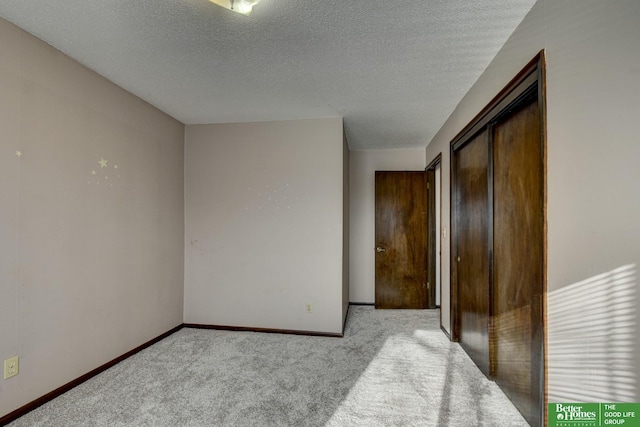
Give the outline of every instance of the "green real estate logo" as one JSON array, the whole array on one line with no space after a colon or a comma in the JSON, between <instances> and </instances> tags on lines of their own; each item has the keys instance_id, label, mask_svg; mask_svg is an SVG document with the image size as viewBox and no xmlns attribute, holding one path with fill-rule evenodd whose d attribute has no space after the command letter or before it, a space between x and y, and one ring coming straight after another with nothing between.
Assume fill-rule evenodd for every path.
<instances>
[{"instance_id":1,"label":"green real estate logo","mask_svg":"<svg viewBox=\"0 0 640 427\"><path fill-rule=\"evenodd\" d=\"M548 427L598 427L611 426L640 427L640 403L550 403L548 406Z\"/></svg>"}]
</instances>

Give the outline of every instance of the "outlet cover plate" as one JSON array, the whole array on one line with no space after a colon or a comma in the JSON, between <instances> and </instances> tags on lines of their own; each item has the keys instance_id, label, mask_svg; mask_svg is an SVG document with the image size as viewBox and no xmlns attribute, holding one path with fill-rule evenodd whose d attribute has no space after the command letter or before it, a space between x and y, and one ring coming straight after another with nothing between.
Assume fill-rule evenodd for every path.
<instances>
[{"instance_id":1,"label":"outlet cover plate","mask_svg":"<svg viewBox=\"0 0 640 427\"><path fill-rule=\"evenodd\" d=\"M5 380L14 376L18 375L19 371L19 359L18 355L13 357L5 360L4 363L4 378Z\"/></svg>"}]
</instances>

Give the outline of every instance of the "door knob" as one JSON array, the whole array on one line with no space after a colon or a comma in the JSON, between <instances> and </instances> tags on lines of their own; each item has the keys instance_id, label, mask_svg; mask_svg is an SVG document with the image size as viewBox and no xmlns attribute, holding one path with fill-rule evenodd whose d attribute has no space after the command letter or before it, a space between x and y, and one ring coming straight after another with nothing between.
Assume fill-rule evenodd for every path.
<instances>
[{"instance_id":1,"label":"door knob","mask_svg":"<svg viewBox=\"0 0 640 427\"><path fill-rule=\"evenodd\" d=\"M377 253L386 252L386 249L383 247L379 246L375 248Z\"/></svg>"}]
</instances>

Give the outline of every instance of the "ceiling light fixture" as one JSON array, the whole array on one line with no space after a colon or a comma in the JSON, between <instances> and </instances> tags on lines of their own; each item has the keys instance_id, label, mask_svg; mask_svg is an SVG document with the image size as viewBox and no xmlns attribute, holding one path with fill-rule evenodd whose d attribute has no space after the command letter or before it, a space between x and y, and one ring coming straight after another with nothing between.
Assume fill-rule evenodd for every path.
<instances>
[{"instance_id":1,"label":"ceiling light fixture","mask_svg":"<svg viewBox=\"0 0 640 427\"><path fill-rule=\"evenodd\" d=\"M238 13L245 15L249 15L251 12L253 7L261 1L259 0L209 0L209 1L232 11Z\"/></svg>"}]
</instances>

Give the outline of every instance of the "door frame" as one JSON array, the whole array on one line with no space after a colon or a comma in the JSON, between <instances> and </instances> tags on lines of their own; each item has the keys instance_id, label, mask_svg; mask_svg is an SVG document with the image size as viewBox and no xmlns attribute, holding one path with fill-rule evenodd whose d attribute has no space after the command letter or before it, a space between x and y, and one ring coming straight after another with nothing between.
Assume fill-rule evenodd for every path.
<instances>
[{"instance_id":1,"label":"door frame","mask_svg":"<svg viewBox=\"0 0 640 427\"><path fill-rule=\"evenodd\" d=\"M459 297L455 258L457 251L457 234L455 212L453 208L453 193L456 186L456 178L454 172L456 168L456 153L477 135L491 127L492 123L511 112L528 99L535 96L538 100L540 123L540 138L542 171L541 175L542 201L542 286L540 300L541 331L537 331L542 337L542 350L538 366L540 366L540 392L542 397L541 419L546 426L548 397L547 392L547 355L548 351L547 326L547 258L548 254L547 231L547 143L546 116L546 70L545 52L542 50L480 111L470 123L451 140L450 147L450 221L451 234L450 247L451 324L451 340L460 341L460 318ZM489 249L490 282L489 287L491 294L489 312L490 319L489 330L491 330L491 320L493 316L493 255L492 251L493 239L493 221L492 202L489 207L490 220L488 245ZM489 163L489 196L492 201L493 181L492 162ZM489 157L493 157L491 140L489 141ZM489 129L489 138L491 139L491 133ZM491 349L491 334L489 344Z\"/></svg>"},{"instance_id":2,"label":"door frame","mask_svg":"<svg viewBox=\"0 0 640 427\"><path fill-rule=\"evenodd\" d=\"M431 174L435 175L436 166L441 165L442 157L442 153L439 153L427 166L424 171L427 172L427 210L428 214L427 233L427 273L429 304L429 308L436 308L436 287L440 287L440 296L442 296L441 287L441 280L436 284L435 263L438 263L440 267L440 279L442 276L442 271L441 254L436 253L436 239L440 239L440 231L436 229L436 215L440 216L440 224L442 224L442 179L440 179L440 207L439 212L436 212L435 187L435 179L430 179ZM442 329L442 316L440 313L440 326ZM441 309L441 300L439 306Z\"/></svg>"}]
</instances>

